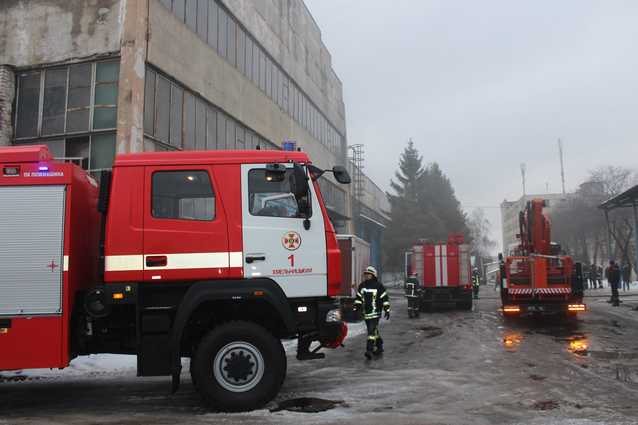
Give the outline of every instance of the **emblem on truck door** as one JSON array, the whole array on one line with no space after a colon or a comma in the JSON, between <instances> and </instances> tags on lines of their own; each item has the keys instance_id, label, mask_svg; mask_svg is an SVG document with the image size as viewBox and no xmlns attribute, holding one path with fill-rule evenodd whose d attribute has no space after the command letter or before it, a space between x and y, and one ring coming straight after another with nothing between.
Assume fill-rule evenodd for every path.
<instances>
[{"instance_id":1,"label":"emblem on truck door","mask_svg":"<svg viewBox=\"0 0 638 425\"><path fill-rule=\"evenodd\" d=\"M298 233L293 231L288 231L290 232L286 232L282 238L282 243L284 247L288 250L292 251L296 250L300 247L301 243L301 238Z\"/></svg>"}]
</instances>

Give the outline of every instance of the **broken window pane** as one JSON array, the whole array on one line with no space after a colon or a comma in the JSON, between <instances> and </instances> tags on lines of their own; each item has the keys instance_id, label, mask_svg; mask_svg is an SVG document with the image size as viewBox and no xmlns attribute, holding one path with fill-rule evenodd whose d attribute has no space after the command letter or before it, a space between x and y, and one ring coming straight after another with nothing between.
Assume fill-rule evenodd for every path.
<instances>
[{"instance_id":1,"label":"broken window pane","mask_svg":"<svg viewBox=\"0 0 638 425\"><path fill-rule=\"evenodd\" d=\"M64 132L65 117L66 97L67 68L62 69L57 69L47 70L45 74L45 81L43 106L42 135L60 134Z\"/></svg>"},{"instance_id":2,"label":"broken window pane","mask_svg":"<svg viewBox=\"0 0 638 425\"><path fill-rule=\"evenodd\" d=\"M183 98L183 90L179 87L175 85L171 85L171 98L170 121L170 145L180 148L182 147L182 120Z\"/></svg>"},{"instance_id":3,"label":"broken window pane","mask_svg":"<svg viewBox=\"0 0 638 425\"><path fill-rule=\"evenodd\" d=\"M101 134L92 136L91 141L91 149L90 168L91 170L111 168L115 154L115 133L110 133L108 134Z\"/></svg>"},{"instance_id":4,"label":"broken window pane","mask_svg":"<svg viewBox=\"0 0 638 425\"><path fill-rule=\"evenodd\" d=\"M16 138L29 137L33 137L37 136L37 132L39 107L40 81L40 72L35 73L19 75L19 89L18 98L17 117Z\"/></svg>"},{"instance_id":5,"label":"broken window pane","mask_svg":"<svg viewBox=\"0 0 638 425\"><path fill-rule=\"evenodd\" d=\"M89 150L89 136L79 137L66 139L66 149L65 157L69 159L73 159L73 162L79 165L84 169L88 169Z\"/></svg>"}]
</instances>

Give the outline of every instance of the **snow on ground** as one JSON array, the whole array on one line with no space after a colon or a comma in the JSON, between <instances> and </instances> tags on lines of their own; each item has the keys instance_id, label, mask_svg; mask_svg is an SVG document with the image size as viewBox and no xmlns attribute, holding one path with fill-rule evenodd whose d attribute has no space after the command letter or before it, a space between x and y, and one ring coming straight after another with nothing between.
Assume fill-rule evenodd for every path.
<instances>
[{"instance_id":1,"label":"snow on ground","mask_svg":"<svg viewBox=\"0 0 638 425\"><path fill-rule=\"evenodd\" d=\"M64 369L35 369L1 372L0 377L18 377L55 379L69 377L89 377L97 375L110 374L135 374L137 366L136 356L132 355L106 354L94 354L96 355L81 356L73 359L68 367ZM348 335L346 340L353 338L366 332L365 324L362 322L348 324ZM286 353L290 356L296 354L297 340L287 340L282 342ZM186 366L188 366L188 359L185 359Z\"/></svg>"},{"instance_id":2,"label":"snow on ground","mask_svg":"<svg viewBox=\"0 0 638 425\"><path fill-rule=\"evenodd\" d=\"M136 356L129 355L107 354L99 354L97 355L81 356L73 359L68 367L64 369L32 369L16 371L2 372L0 375L6 377L18 376L30 378L48 378L81 377L87 377L105 374L135 373L136 367Z\"/></svg>"}]
</instances>

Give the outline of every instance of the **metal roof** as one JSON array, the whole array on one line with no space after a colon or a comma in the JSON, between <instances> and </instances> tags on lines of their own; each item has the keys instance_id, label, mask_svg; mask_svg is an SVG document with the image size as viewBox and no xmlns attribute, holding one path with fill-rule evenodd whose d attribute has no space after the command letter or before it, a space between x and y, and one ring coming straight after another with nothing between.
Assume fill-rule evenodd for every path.
<instances>
[{"instance_id":1,"label":"metal roof","mask_svg":"<svg viewBox=\"0 0 638 425\"><path fill-rule=\"evenodd\" d=\"M638 205L638 184L622 193L606 201L599 205L599 208L606 211L610 211L618 208L622 208L633 207L634 205Z\"/></svg>"}]
</instances>

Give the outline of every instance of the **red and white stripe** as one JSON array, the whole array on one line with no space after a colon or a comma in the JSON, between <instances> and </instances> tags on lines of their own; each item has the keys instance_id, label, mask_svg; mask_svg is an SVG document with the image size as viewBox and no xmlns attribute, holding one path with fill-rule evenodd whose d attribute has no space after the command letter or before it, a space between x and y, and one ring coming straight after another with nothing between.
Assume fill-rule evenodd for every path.
<instances>
[{"instance_id":1,"label":"red and white stripe","mask_svg":"<svg viewBox=\"0 0 638 425\"><path fill-rule=\"evenodd\" d=\"M515 295L543 294L567 294L571 293L571 288L510 288L508 293Z\"/></svg>"},{"instance_id":2,"label":"red and white stripe","mask_svg":"<svg viewBox=\"0 0 638 425\"><path fill-rule=\"evenodd\" d=\"M448 285L448 275L447 252L447 245L443 244L436 244L435 247L435 272L436 280L435 282L437 287L445 286L446 288Z\"/></svg>"}]
</instances>

